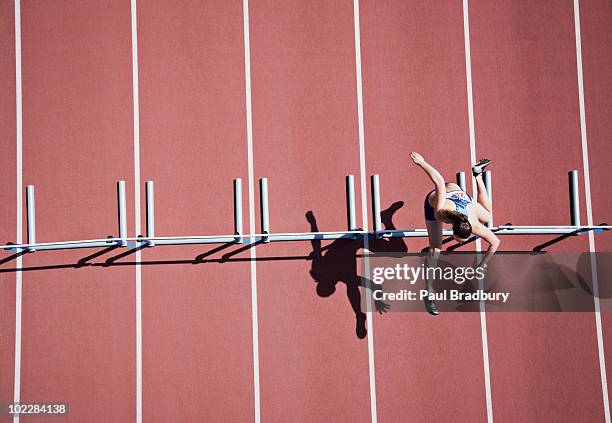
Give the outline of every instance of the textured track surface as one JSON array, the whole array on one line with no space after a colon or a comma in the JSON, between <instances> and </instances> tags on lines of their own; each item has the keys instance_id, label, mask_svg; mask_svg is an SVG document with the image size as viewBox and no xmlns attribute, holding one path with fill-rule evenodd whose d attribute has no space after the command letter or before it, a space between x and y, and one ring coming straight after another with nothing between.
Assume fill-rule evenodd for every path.
<instances>
[{"instance_id":1,"label":"textured track surface","mask_svg":"<svg viewBox=\"0 0 612 423\"><path fill-rule=\"evenodd\" d=\"M156 235L232 234L232 178L243 178L244 226L248 232L251 209L259 229L257 178L268 177L272 232L346 229L344 175L355 174L358 225L362 225L362 191L369 201L369 176L380 174L382 209L404 201L388 223L400 228L423 227L422 203L431 183L410 163L409 152L418 150L450 179L471 166L463 5L457 1L360 1L365 163L360 157L353 1L249 1L253 150L254 204L250 204L242 1L137 1L140 155L134 156L130 2L21 1L23 93L23 185L36 185L38 241L85 239L116 234L116 180L126 180L128 196L128 231L131 237L145 232L144 181L156 182ZM140 253L142 292L142 421L251 421L258 413L265 422L312 421L371 422L371 383L375 381L377 421L487 421L481 315L477 313L443 314L435 319L423 313L373 315L372 349L355 332L364 328L351 307L358 275L362 275L361 244L352 242L325 243L322 259L309 241L238 247L157 247L140 251L119 248L88 258L95 250L34 253L23 257L21 401L69 401L71 422L136 421L137 412L136 259ZM476 155L492 158L495 224L568 225L567 170L580 170L582 224L592 204L593 223L609 222L612 91L612 10L605 0L584 1L581 7L583 67L589 167L583 165L573 5L571 1L511 2L470 0L469 13ZM596 320L593 313L486 313L493 419L497 421L604 421ZM3 242L16 240L15 30L13 2L0 1L0 125L5 142L0 143L0 234ZM12 401L14 380L16 259L0 261L0 403ZM550 237L503 237L503 250L529 250ZM373 244L370 249L421 250L425 238ZM588 235L558 243L548 251L587 251ZM140 169L141 229L135 226L135 165ZM612 319L603 313L603 346L609 359ZM597 251L612 251L610 233L595 236ZM583 173L590 174L592 201L586 201ZM252 309L251 288L257 283L257 310ZM254 347L253 318L257 314L258 342ZM317 227L305 217L312 210Z\"/></svg>"}]
</instances>

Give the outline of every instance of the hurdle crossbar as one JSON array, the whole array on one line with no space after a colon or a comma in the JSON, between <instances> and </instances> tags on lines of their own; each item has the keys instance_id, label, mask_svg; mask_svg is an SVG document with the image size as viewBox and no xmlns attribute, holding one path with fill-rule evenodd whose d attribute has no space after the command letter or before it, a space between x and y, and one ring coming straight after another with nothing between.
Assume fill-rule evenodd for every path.
<instances>
[{"instance_id":1,"label":"hurdle crossbar","mask_svg":"<svg viewBox=\"0 0 612 423\"><path fill-rule=\"evenodd\" d=\"M85 248L107 247L127 242L129 246L135 246L139 244L172 245L239 243L235 234L226 235L184 236L110 238L101 239L66 241L27 244L10 244L0 245L0 248L7 250L28 250L32 248L39 250L53 250ZM242 236L244 243L265 242L296 241L350 239L361 239L365 237L376 238L416 238L428 236L426 229L399 229L401 230L361 231L302 232L288 233L265 233ZM608 225L594 226L500 226L493 229L498 236L511 235L559 235L575 233L579 234L590 231L598 232L603 231L609 231L612 227ZM446 229L442 231L444 236L452 236L452 231Z\"/></svg>"}]
</instances>

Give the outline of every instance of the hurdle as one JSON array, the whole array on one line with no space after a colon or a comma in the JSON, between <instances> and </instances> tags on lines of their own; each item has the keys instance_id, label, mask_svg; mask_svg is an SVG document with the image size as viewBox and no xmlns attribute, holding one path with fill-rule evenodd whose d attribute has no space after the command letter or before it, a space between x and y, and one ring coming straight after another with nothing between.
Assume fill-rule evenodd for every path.
<instances>
[{"instance_id":1,"label":"hurdle","mask_svg":"<svg viewBox=\"0 0 612 423\"><path fill-rule=\"evenodd\" d=\"M10 252L25 252L32 253L37 251L74 249L85 248L107 248L112 245L125 247L130 239L127 235L126 201L125 192L125 181L118 181L117 186L117 212L119 236L117 237L109 236L105 238L50 242L36 242L35 185L26 185L27 242L20 244L8 242L4 245L0 245L0 249Z\"/></svg>"},{"instance_id":2,"label":"hurdle","mask_svg":"<svg viewBox=\"0 0 612 423\"><path fill-rule=\"evenodd\" d=\"M145 181L146 205L146 236L128 237L127 230L125 181L117 181L117 203L118 236L114 237L68 241L46 242L37 242L36 235L35 202L35 192L34 185L27 185L26 190L27 224L27 242L19 244L9 242L0 246L2 250L32 253L37 251L85 248L107 248L111 246L127 247L137 245L149 247L159 246L186 245L261 243L322 240L362 240L367 237L372 238L416 238L428 236L426 228L383 230L381 220L380 177L377 173L371 176L371 200L373 228L370 232L356 228L356 219L354 175L349 175L345 177L346 207L346 229L338 231L316 232L296 232L274 233L270 231L269 198L268 178L259 179L260 233L246 234L243 229L242 182L240 178L233 179L233 220L234 234L221 235L158 236L155 232L154 215L154 181ZM571 236L575 236L588 232L601 232L610 230L610 225L604 223L599 225L587 226L580 225L578 172L574 169L568 173L569 207L570 225L542 226L515 226L511 224L500 225L496 227L491 224L490 229L497 235L558 235L558 237L536 248L550 245ZM459 172L456 176L458 185L465 189L465 172ZM491 190L491 173L487 170L484 180L488 190ZM452 230L444 229L443 236L452 236ZM456 244L448 248L451 250L463 244ZM473 236L466 243L478 238Z\"/></svg>"}]
</instances>

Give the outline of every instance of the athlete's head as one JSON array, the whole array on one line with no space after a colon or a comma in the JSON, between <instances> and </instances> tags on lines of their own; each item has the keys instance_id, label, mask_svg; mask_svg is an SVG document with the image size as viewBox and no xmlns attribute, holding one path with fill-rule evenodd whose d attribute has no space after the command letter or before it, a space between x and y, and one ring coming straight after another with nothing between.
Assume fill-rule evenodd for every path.
<instances>
[{"instance_id":1,"label":"athlete's head","mask_svg":"<svg viewBox=\"0 0 612 423\"><path fill-rule=\"evenodd\" d=\"M471 236L472 232L472 227L466 216L462 214L455 211L448 210L444 210L440 213L452 223L453 237L456 241L461 242L466 241Z\"/></svg>"},{"instance_id":2,"label":"athlete's head","mask_svg":"<svg viewBox=\"0 0 612 423\"><path fill-rule=\"evenodd\" d=\"M334 283L318 282L316 288L317 294L321 297L328 297L332 295L335 292L336 288Z\"/></svg>"}]
</instances>

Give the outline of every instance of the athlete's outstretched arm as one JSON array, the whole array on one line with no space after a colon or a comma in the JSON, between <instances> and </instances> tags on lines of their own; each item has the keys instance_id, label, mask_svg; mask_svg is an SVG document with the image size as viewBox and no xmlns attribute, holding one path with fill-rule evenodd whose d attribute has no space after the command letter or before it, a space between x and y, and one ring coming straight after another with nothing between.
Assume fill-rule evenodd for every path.
<instances>
[{"instance_id":1,"label":"athlete's outstretched arm","mask_svg":"<svg viewBox=\"0 0 612 423\"><path fill-rule=\"evenodd\" d=\"M421 167L431 180L434 184L436 189L436 199L435 212L437 213L444 208L446 196L445 182L442 176L435 168L425 161L423 157L418 153L412 151L411 156L413 161L417 166Z\"/></svg>"}]
</instances>

